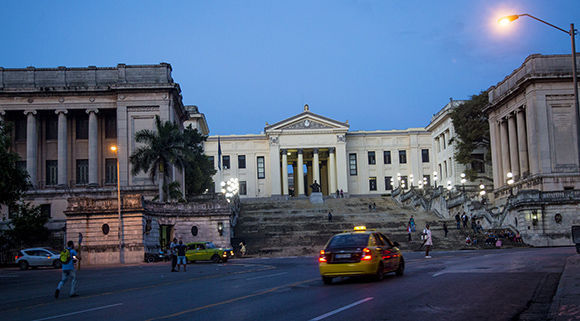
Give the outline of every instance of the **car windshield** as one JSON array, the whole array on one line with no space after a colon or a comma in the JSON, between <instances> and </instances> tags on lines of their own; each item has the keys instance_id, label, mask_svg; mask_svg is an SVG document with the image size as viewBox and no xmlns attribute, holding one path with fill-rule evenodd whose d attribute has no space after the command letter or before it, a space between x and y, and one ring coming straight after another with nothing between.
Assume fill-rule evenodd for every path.
<instances>
[{"instance_id":1,"label":"car windshield","mask_svg":"<svg viewBox=\"0 0 580 321\"><path fill-rule=\"evenodd\" d=\"M215 248L217 247L211 242L207 242L206 244L206 248L210 249Z\"/></svg>"},{"instance_id":2,"label":"car windshield","mask_svg":"<svg viewBox=\"0 0 580 321\"><path fill-rule=\"evenodd\" d=\"M367 234L345 234L341 235L337 235L332 238L330 242L328 247L332 248L341 247L366 247L368 243L368 239L369 235Z\"/></svg>"}]
</instances>

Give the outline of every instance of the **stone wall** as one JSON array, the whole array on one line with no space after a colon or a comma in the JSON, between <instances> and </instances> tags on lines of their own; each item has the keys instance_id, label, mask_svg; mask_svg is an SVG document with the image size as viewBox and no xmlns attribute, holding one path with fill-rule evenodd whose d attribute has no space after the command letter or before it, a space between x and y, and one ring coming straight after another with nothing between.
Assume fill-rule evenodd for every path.
<instances>
[{"instance_id":1,"label":"stone wall","mask_svg":"<svg viewBox=\"0 0 580 321\"><path fill-rule=\"evenodd\" d=\"M65 213L67 217L67 239L77 243L79 232L84 236L81 249L84 264L112 264L121 262L120 248L124 263L138 263L143 261L146 253L157 253L161 247L160 236L160 225L168 225L172 227L173 232L170 238L176 237L185 243L195 241L213 241L217 246L226 247L231 247L230 240L231 231L230 218L230 207L223 197L203 198L186 204L164 204L146 201L140 194L122 195L122 237L120 242L119 233L119 218L116 198L102 198L98 199L84 197L70 198L68 207ZM194 237L191 231L193 226L197 227L198 233ZM223 226L222 235L218 233L218 222Z\"/></svg>"}]
</instances>

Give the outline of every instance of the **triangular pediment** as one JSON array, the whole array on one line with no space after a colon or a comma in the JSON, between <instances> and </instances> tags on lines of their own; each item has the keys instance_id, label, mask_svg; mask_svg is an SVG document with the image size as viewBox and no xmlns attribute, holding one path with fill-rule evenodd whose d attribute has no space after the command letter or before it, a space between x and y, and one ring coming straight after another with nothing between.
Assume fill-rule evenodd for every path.
<instances>
[{"instance_id":1,"label":"triangular pediment","mask_svg":"<svg viewBox=\"0 0 580 321\"><path fill-rule=\"evenodd\" d=\"M333 130L337 129L342 130L348 130L349 126L348 123L341 122L319 115L313 113L309 111L304 111L304 112L271 125L265 127L265 132L279 131L322 130Z\"/></svg>"}]
</instances>

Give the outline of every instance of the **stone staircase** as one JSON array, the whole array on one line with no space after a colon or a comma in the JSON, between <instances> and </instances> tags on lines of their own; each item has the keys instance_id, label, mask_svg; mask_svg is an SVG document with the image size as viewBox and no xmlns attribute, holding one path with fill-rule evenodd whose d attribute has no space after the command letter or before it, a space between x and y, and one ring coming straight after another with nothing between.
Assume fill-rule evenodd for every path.
<instances>
[{"instance_id":1,"label":"stone staircase","mask_svg":"<svg viewBox=\"0 0 580 321\"><path fill-rule=\"evenodd\" d=\"M240 215L235 230L235 237L232 242L235 248L242 239L246 243L249 255L269 255L276 256L299 255L315 255L321 250L332 235L352 229L355 225L364 225L369 229L375 229L383 233L393 240L399 242L402 250L418 250L422 242L419 235L427 222L431 225L434 244L434 249L457 249L465 246L465 233L455 230L455 220L443 220L432 214L410 207L402 207L389 197L353 197L339 199L329 198L322 204L312 204L306 199L275 200L267 199L242 200ZM412 241L409 242L406 230L407 222L412 214L418 230L412 234ZM445 239L442 227L444 221L448 223L449 235ZM327 217L329 211L332 211L333 218L329 223ZM376 203L376 209L368 209L371 203Z\"/></svg>"}]
</instances>

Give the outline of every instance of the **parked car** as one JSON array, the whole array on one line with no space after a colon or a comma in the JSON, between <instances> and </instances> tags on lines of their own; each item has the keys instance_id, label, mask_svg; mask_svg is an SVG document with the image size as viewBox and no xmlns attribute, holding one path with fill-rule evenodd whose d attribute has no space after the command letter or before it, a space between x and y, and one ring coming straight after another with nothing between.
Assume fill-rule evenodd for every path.
<instances>
[{"instance_id":1,"label":"parked car","mask_svg":"<svg viewBox=\"0 0 580 321\"><path fill-rule=\"evenodd\" d=\"M218 248L211 242L193 242L187 244L186 258L187 262L204 261L212 261L215 263L221 262L225 263L230 258L234 256L233 249L229 248Z\"/></svg>"},{"instance_id":2,"label":"parked car","mask_svg":"<svg viewBox=\"0 0 580 321\"><path fill-rule=\"evenodd\" d=\"M61 268L62 264L60 260L60 252L53 249L47 248L29 248L20 250L14 260L21 270L26 270L30 267L51 266L57 269Z\"/></svg>"},{"instance_id":3,"label":"parked car","mask_svg":"<svg viewBox=\"0 0 580 321\"><path fill-rule=\"evenodd\" d=\"M169 254L162 250L158 250L160 251L156 253L145 253L145 262L150 263L162 261L167 262L170 258Z\"/></svg>"}]
</instances>

